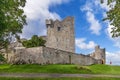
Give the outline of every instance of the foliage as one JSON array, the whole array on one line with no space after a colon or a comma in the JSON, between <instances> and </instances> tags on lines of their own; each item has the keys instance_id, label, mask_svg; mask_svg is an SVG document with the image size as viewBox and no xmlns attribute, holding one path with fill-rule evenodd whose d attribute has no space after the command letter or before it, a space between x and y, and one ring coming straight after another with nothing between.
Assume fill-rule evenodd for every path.
<instances>
[{"instance_id":1,"label":"foliage","mask_svg":"<svg viewBox=\"0 0 120 80\"><path fill-rule=\"evenodd\" d=\"M0 38L0 49L7 48L7 47L9 43L8 39L4 40L5 39Z\"/></svg>"},{"instance_id":2,"label":"foliage","mask_svg":"<svg viewBox=\"0 0 120 80\"><path fill-rule=\"evenodd\" d=\"M46 41L42 39L43 38L36 36L38 35L33 35L31 39L29 40L24 41L22 42L23 46L28 48L32 47L45 46Z\"/></svg>"},{"instance_id":3,"label":"foliage","mask_svg":"<svg viewBox=\"0 0 120 80\"><path fill-rule=\"evenodd\" d=\"M17 33L21 33L22 31L23 25L27 24L26 23L26 16L24 14L23 7L25 6L26 0L0 0L0 49L5 47L9 44L6 43L9 43L12 35L17 35Z\"/></svg>"},{"instance_id":4,"label":"foliage","mask_svg":"<svg viewBox=\"0 0 120 80\"><path fill-rule=\"evenodd\" d=\"M108 5L111 9L107 12L107 17L103 20L109 20L110 24L114 26L112 29L111 33L113 34L112 37L116 37L120 36L120 0L107 0ZM105 0L101 0L102 4L104 1Z\"/></svg>"},{"instance_id":5,"label":"foliage","mask_svg":"<svg viewBox=\"0 0 120 80\"><path fill-rule=\"evenodd\" d=\"M4 56L0 53L0 62L5 62L5 60Z\"/></svg>"}]
</instances>

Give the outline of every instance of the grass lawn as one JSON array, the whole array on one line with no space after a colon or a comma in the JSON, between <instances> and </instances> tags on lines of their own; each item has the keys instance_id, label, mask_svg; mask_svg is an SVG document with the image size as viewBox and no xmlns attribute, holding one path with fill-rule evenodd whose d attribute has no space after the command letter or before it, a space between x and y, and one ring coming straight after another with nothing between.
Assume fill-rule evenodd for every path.
<instances>
[{"instance_id":1,"label":"grass lawn","mask_svg":"<svg viewBox=\"0 0 120 80\"><path fill-rule=\"evenodd\" d=\"M72 65L34 65L36 64L30 65L13 65L5 64L1 64L0 67L0 73L6 73L4 72L11 73L73 73L88 74L120 74L120 66L116 66L104 65L92 65L88 66Z\"/></svg>"},{"instance_id":2,"label":"grass lawn","mask_svg":"<svg viewBox=\"0 0 120 80\"><path fill-rule=\"evenodd\" d=\"M119 78L12 78L0 77L0 80L120 80Z\"/></svg>"}]
</instances>

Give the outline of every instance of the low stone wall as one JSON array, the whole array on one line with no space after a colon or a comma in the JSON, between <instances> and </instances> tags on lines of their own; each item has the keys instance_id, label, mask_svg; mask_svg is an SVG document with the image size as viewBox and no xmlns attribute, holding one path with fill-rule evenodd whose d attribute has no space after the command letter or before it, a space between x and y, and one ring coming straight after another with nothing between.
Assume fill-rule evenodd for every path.
<instances>
[{"instance_id":1,"label":"low stone wall","mask_svg":"<svg viewBox=\"0 0 120 80\"><path fill-rule=\"evenodd\" d=\"M34 47L36 48L32 48L16 49L14 55L15 56L12 56L10 61L9 62L13 64L75 64L86 65L97 64L98 61L95 59L89 56L84 55L80 54L77 54L69 52L64 51L51 48L45 47Z\"/></svg>"}]
</instances>

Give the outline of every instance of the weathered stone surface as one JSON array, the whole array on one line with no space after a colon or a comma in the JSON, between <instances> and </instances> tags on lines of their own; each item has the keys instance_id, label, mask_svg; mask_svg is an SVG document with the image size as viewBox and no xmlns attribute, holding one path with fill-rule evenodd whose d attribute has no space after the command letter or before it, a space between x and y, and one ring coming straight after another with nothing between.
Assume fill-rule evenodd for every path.
<instances>
[{"instance_id":1,"label":"weathered stone surface","mask_svg":"<svg viewBox=\"0 0 120 80\"><path fill-rule=\"evenodd\" d=\"M84 55L80 54L72 54L74 53L64 51L51 48L45 47L37 47L35 48L29 48L21 49L17 49L14 56L11 58L10 63L15 64L74 64L87 65L96 64L97 62L97 60L89 56Z\"/></svg>"},{"instance_id":2,"label":"weathered stone surface","mask_svg":"<svg viewBox=\"0 0 120 80\"><path fill-rule=\"evenodd\" d=\"M95 48L95 52L89 55L92 57L100 61L98 62L100 63L101 61L101 64L105 64L106 62L106 61L105 48L101 49L100 46L96 46Z\"/></svg>"},{"instance_id":3,"label":"weathered stone surface","mask_svg":"<svg viewBox=\"0 0 120 80\"><path fill-rule=\"evenodd\" d=\"M57 20L55 21L54 21L50 19L51 20L46 20L47 32L47 41L46 46L48 47L57 49L66 51L73 52L74 54L75 50L75 44L74 29L74 18L72 17L68 17L66 18L62 21Z\"/></svg>"}]
</instances>

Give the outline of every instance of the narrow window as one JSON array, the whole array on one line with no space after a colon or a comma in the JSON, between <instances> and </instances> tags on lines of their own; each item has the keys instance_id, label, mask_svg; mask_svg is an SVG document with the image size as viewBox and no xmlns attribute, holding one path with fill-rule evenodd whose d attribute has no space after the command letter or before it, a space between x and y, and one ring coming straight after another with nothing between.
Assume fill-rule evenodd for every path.
<instances>
[{"instance_id":1,"label":"narrow window","mask_svg":"<svg viewBox=\"0 0 120 80\"><path fill-rule=\"evenodd\" d=\"M69 55L69 64L71 64L71 55Z\"/></svg>"},{"instance_id":2,"label":"narrow window","mask_svg":"<svg viewBox=\"0 0 120 80\"><path fill-rule=\"evenodd\" d=\"M62 30L61 29L61 27L58 27L58 31Z\"/></svg>"}]
</instances>

